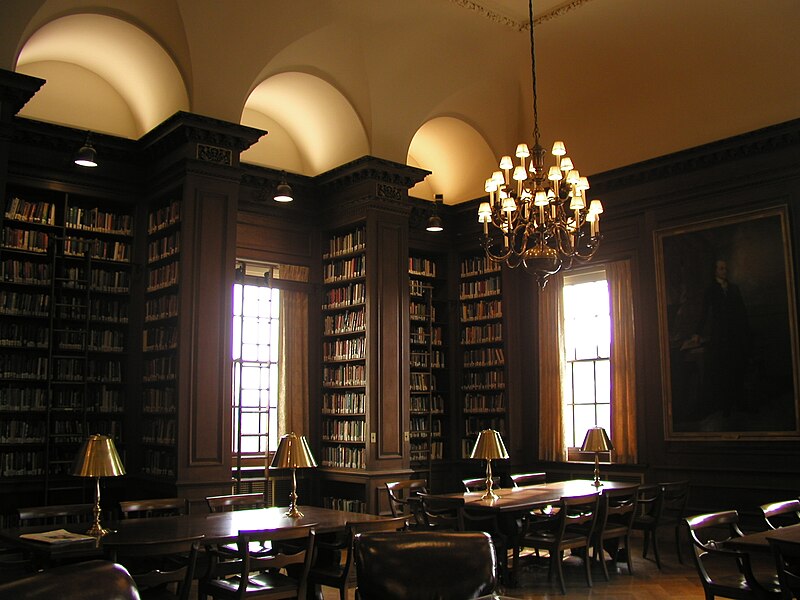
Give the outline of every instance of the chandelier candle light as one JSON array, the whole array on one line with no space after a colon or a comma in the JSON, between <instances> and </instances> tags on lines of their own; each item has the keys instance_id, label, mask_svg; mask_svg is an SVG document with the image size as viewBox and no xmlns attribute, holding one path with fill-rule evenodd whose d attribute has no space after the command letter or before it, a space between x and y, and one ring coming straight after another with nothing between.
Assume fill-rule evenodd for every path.
<instances>
[{"instance_id":1,"label":"chandelier candle light","mask_svg":"<svg viewBox=\"0 0 800 600\"><path fill-rule=\"evenodd\" d=\"M547 169L545 163L545 150L540 144L540 135L538 122L532 0L529 0L529 22L532 76L534 131L534 145L531 149L524 142L518 145L515 152L518 164L508 155L501 158L499 167L485 183L485 190L489 195L488 202L481 202L478 211L478 221L483 224L482 244L488 259L514 268L522 264L526 271L534 275L543 289L550 275L571 268L575 261L581 262L591 259L597 251L601 239L599 222L603 207L599 200L587 201L588 179L581 175L569 157L562 141L556 141L552 148L554 163Z\"/></svg>"}]
</instances>

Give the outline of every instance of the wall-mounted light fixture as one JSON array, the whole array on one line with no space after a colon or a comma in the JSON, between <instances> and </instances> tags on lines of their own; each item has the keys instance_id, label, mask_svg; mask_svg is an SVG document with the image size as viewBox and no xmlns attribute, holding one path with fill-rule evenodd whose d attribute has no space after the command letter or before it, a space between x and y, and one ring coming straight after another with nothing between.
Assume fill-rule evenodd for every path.
<instances>
[{"instance_id":1,"label":"wall-mounted light fixture","mask_svg":"<svg viewBox=\"0 0 800 600\"><path fill-rule=\"evenodd\" d=\"M74 159L74 164L85 167L96 167L98 164L96 160L96 151L91 142L91 132L87 132L86 138L84 143L77 153Z\"/></svg>"},{"instance_id":2,"label":"wall-mounted light fixture","mask_svg":"<svg viewBox=\"0 0 800 600\"><path fill-rule=\"evenodd\" d=\"M435 194L434 206L432 215L429 217L426 230L430 232L439 232L443 231L443 227L441 218L439 215L439 205L443 203L443 194Z\"/></svg>"}]
</instances>

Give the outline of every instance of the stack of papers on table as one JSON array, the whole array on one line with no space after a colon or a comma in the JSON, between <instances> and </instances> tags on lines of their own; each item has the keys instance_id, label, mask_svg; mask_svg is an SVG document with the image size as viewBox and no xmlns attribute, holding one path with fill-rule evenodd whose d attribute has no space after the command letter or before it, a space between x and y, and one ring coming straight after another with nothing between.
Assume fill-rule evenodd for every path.
<instances>
[{"instance_id":1,"label":"stack of papers on table","mask_svg":"<svg viewBox=\"0 0 800 600\"><path fill-rule=\"evenodd\" d=\"M61 543L85 541L95 539L93 536L71 532L64 529L35 533L20 534L20 538L56 544Z\"/></svg>"}]
</instances>

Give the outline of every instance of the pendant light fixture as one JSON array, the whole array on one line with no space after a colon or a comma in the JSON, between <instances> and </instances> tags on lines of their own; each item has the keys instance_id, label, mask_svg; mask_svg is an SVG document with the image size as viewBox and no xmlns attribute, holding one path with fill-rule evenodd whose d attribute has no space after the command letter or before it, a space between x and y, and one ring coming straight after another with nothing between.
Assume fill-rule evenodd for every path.
<instances>
[{"instance_id":1,"label":"pendant light fixture","mask_svg":"<svg viewBox=\"0 0 800 600\"><path fill-rule=\"evenodd\" d=\"M443 231L443 227L441 218L439 215L439 207L443 202L443 194L435 194L435 196L433 212L429 218L427 223L426 230L429 232L439 232Z\"/></svg>"},{"instance_id":2,"label":"pendant light fixture","mask_svg":"<svg viewBox=\"0 0 800 600\"><path fill-rule=\"evenodd\" d=\"M540 134L538 121L534 40L533 0L529 0L529 22L534 128L532 149L525 142L518 145L515 152L517 163L508 155L502 157L498 169L485 181L485 190L489 195L488 201L482 202L478 210L478 220L483 226L482 246L489 260L514 268L520 265L537 278L540 287L544 287L549 276L572 267L577 262L589 261L595 254L601 239L599 221L603 208L599 200L587 201L588 179L581 175L568 156L563 141L556 141L551 150L554 160L549 169L545 164L545 150L540 144Z\"/></svg>"},{"instance_id":3,"label":"pendant light fixture","mask_svg":"<svg viewBox=\"0 0 800 600\"><path fill-rule=\"evenodd\" d=\"M77 153L74 159L74 164L85 167L97 167L98 164L96 160L96 151L91 142L91 132L87 132L84 144Z\"/></svg>"}]
</instances>

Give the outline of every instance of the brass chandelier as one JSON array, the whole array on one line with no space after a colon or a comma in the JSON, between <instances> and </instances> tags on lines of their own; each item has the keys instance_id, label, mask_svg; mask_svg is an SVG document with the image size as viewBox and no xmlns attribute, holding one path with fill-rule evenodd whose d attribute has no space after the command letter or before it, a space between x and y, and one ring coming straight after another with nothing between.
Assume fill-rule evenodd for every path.
<instances>
[{"instance_id":1,"label":"brass chandelier","mask_svg":"<svg viewBox=\"0 0 800 600\"><path fill-rule=\"evenodd\" d=\"M517 165L509 155L501 157L499 167L485 183L485 191L489 194L488 202L481 202L478 211L478 221L483 224L482 245L488 258L497 263L505 263L510 269L522 265L525 270L535 276L543 289L550 275L570 268L576 263L590 260L597 251L601 238L599 222L603 207L599 200L587 201L588 179L581 175L568 156L563 141L556 141L552 148L554 163L547 169L545 163L546 152L540 144L540 134L538 122L532 0L529 0L529 22L533 101L534 131L534 144L532 150L525 142L516 147Z\"/></svg>"}]
</instances>

